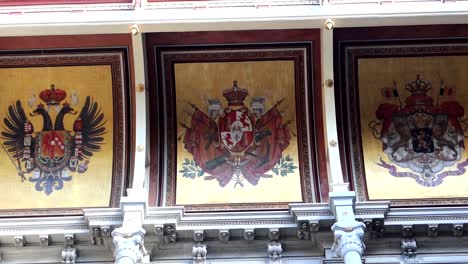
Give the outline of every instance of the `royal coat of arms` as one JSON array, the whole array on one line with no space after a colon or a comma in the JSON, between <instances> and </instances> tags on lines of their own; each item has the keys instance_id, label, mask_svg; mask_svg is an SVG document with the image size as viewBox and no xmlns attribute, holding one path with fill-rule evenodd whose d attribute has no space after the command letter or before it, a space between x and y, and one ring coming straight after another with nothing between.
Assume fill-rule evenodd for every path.
<instances>
[{"instance_id":1,"label":"royal coat of arms","mask_svg":"<svg viewBox=\"0 0 468 264\"><path fill-rule=\"evenodd\" d=\"M290 121L283 123L281 112L277 109L283 100L279 101L266 112L264 107L265 97L252 98L250 109L243 104L248 94L248 90L237 86L237 82L235 80L232 88L224 90L223 95L229 104L223 109L219 99L208 99L208 115L196 106L190 103L192 109L190 126L184 125L185 129L184 144L186 150L193 156L193 160L186 159L182 164L183 169L179 171L185 177L193 178L205 175L206 180L216 179L221 187L226 186L232 180L236 181L234 187L238 185L243 186L243 179L255 186L261 178L271 178L270 171L277 175L285 176L297 169L292 158L288 155L284 158L281 153L289 146L291 134L287 127Z\"/></svg>"},{"instance_id":2,"label":"royal coat of arms","mask_svg":"<svg viewBox=\"0 0 468 264\"><path fill-rule=\"evenodd\" d=\"M96 152L100 150L103 139L102 135L106 134L104 115L97 104L88 95L80 113L73 124L72 131L68 130L64 127L65 116L78 114L68 102L61 103L67 96L66 92L51 85L51 88L41 92L38 97L46 104L40 103L27 115L20 100L9 106L7 115L4 119L4 129L1 133L1 137L4 141L2 147L17 170L22 181L26 180L26 174L30 174L29 181L35 183L35 189L49 195L55 190L62 190L64 182L73 180L70 172L83 173L87 171L90 157ZM40 131L35 132L33 125L29 118L36 118L42 117L42 127ZM28 103L30 107L34 107L34 103L38 98L32 97ZM53 123L50 111L58 111ZM78 96L74 93L71 98L77 105Z\"/></svg>"},{"instance_id":3,"label":"royal coat of arms","mask_svg":"<svg viewBox=\"0 0 468 264\"><path fill-rule=\"evenodd\" d=\"M446 99L446 95L452 95L452 88L446 88L444 81L441 81L438 95L435 102L434 98L427 94L432 88L432 83L421 80L418 74L415 81L407 83L404 87L410 94L403 103L400 98L396 81L392 88L383 88L383 96L387 98L395 98L399 99L399 104L384 103L379 106L376 112L377 120L371 121L369 125L373 130L374 136L382 142L384 152L393 165L388 163L381 159L377 164L386 169L393 177L409 177L415 179L417 183L427 187L433 187L441 184L445 177L464 175L468 163L468 159L460 163L464 149L464 134L467 129L464 118L464 109L456 100ZM399 171L395 165L411 170L409 171ZM456 170L447 169L456 164Z\"/></svg>"}]
</instances>

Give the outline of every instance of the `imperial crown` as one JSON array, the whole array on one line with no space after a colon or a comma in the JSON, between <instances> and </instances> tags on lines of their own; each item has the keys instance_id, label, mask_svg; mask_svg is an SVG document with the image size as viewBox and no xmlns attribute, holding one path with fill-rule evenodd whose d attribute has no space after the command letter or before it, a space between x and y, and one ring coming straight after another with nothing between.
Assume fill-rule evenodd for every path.
<instances>
[{"instance_id":1,"label":"imperial crown","mask_svg":"<svg viewBox=\"0 0 468 264\"><path fill-rule=\"evenodd\" d=\"M242 88L238 88L236 79L233 82L233 87L229 89L224 90L223 95L227 100L228 102L228 106L244 106L243 102L248 95L248 91L246 89Z\"/></svg>"},{"instance_id":2,"label":"imperial crown","mask_svg":"<svg viewBox=\"0 0 468 264\"><path fill-rule=\"evenodd\" d=\"M428 82L421 81L418 73L416 80L406 84L405 87L405 89L411 93L413 95L425 95L427 91L429 91L432 87L432 85Z\"/></svg>"},{"instance_id":3,"label":"imperial crown","mask_svg":"<svg viewBox=\"0 0 468 264\"><path fill-rule=\"evenodd\" d=\"M66 92L60 89L56 89L54 84L52 84L50 89L44 90L40 92L39 97L48 105L56 105L60 104L60 102L66 98Z\"/></svg>"}]
</instances>

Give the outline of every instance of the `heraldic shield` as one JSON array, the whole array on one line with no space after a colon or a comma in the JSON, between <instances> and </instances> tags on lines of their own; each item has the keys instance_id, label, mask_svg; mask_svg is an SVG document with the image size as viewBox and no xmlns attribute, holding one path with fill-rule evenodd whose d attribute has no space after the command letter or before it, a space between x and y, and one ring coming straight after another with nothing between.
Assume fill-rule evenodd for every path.
<instances>
[{"instance_id":1,"label":"heraldic shield","mask_svg":"<svg viewBox=\"0 0 468 264\"><path fill-rule=\"evenodd\" d=\"M52 84L50 89L43 90L38 97L46 104L40 103L27 116L20 100L8 107L7 117L3 119L5 130L0 133L3 140L2 147L15 167L22 181L26 181L26 175L30 174L29 181L35 183L35 189L48 195L63 188L65 181L71 181L73 176L69 173L83 173L87 171L90 158L94 152L99 151L104 140L102 135L106 134L104 116L97 103L87 96L83 107L73 123L73 132L65 128L64 118L68 115L78 114L68 102L61 103L66 98L67 94L64 90L57 89ZM41 117L43 122L42 129L35 133L30 118ZM29 107L34 107L35 96L28 101ZM75 94L72 98L72 104L76 106L78 98ZM56 111L54 123L52 112Z\"/></svg>"},{"instance_id":2,"label":"heraldic shield","mask_svg":"<svg viewBox=\"0 0 468 264\"><path fill-rule=\"evenodd\" d=\"M464 143L464 129L462 128L464 109L459 103L453 100L441 100L445 94L446 89L443 80L440 86L437 102L426 93L433 88L431 83L421 80L418 74L415 81L406 84L405 89L411 94L405 100L405 104L401 103L395 81L393 88L384 88L383 96L389 98L398 98L400 105L385 103L380 105L376 112L377 121L371 121L369 125L373 132L374 136L382 142L384 152L390 161L390 165L382 159L376 164L386 169L393 177L409 177L415 179L417 183L427 187L432 187L440 185L445 177L463 175L468 165L468 159L459 163L465 148ZM411 170L409 171L399 171L395 165ZM456 164L456 170L448 170L448 168ZM450 88L448 93L453 93Z\"/></svg>"},{"instance_id":3,"label":"heraldic shield","mask_svg":"<svg viewBox=\"0 0 468 264\"><path fill-rule=\"evenodd\" d=\"M283 123L281 114L278 108L282 100L273 105L268 111L264 112L264 98L252 98L251 109L244 105L244 101L248 94L248 90L244 88L239 88L235 80L232 88L224 90L223 94L229 104L223 110L221 103L218 99L209 99L208 114L201 111L197 106L190 104L193 109L190 126L185 126L184 147L193 157L193 161L186 159L183 165L183 170L179 171L185 177L193 178L202 176L206 174L205 179L210 180L216 179L221 187L226 186L231 180L235 181L234 188L238 185L243 186L244 180L256 186L261 178L272 178L268 171L274 171L279 174L278 164L282 159L281 176L285 176L289 173L293 173L297 168L290 157L282 158L282 152L289 146L290 138L290 132L287 127L290 122Z\"/></svg>"}]
</instances>

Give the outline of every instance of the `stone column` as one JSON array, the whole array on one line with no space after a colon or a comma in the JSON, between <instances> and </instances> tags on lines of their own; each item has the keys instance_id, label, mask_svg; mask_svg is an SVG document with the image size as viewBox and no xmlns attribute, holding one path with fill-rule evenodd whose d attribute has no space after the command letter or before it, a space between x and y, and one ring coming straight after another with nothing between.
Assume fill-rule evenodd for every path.
<instances>
[{"instance_id":1,"label":"stone column","mask_svg":"<svg viewBox=\"0 0 468 264\"><path fill-rule=\"evenodd\" d=\"M362 256L364 252L365 246L363 242L365 227L364 223L358 222L355 219L354 213L355 199L355 192L330 192L330 210L334 213L336 222L331 228L334 234L335 239L332 250L336 256L344 258L344 264L362 264Z\"/></svg>"},{"instance_id":2,"label":"stone column","mask_svg":"<svg viewBox=\"0 0 468 264\"><path fill-rule=\"evenodd\" d=\"M115 229L112 233L113 241L115 248L114 255L116 264L129 264L144 263L148 263L147 258L147 253L144 246L143 241L145 233L145 230L141 228L137 229L131 229L124 227Z\"/></svg>"},{"instance_id":3,"label":"stone column","mask_svg":"<svg viewBox=\"0 0 468 264\"><path fill-rule=\"evenodd\" d=\"M116 229L112 232L113 242L115 247L114 254L116 264L125 264L150 263L150 257L144 246L144 238L146 231L142 228L143 224L143 220L146 213L146 205L144 193L137 189L138 190L127 189L128 197L122 197L121 201L121 205L123 216L123 222L122 227Z\"/></svg>"}]
</instances>

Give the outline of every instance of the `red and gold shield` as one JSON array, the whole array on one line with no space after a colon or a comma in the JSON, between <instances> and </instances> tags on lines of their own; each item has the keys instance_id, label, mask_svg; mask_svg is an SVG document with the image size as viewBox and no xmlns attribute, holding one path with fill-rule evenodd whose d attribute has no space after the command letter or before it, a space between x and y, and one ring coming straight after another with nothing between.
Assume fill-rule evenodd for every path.
<instances>
[{"instance_id":1,"label":"red and gold shield","mask_svg":"<svg viewBox=\"0 0 468 264\"><path fill-rule=\"evenodd\" d=\"M44 131L39 134L39 157L43 160L48 160L50 159L55 160L59 160L65 156L66 150L67 148L66 131Z\"/></svg>"},{"instance_id":2,"label":"red and gold shield","mask_svg":"<svg viewBox=\"0 0 468 264\"><path fill-rule=\"evenodd\" d=\"M252 120L249 115L247 108L242 108L237 110L233 110L229 108L224 110L224 115L219 121L219 125L220 137L223 144L230 152L243 152L252 144L253 140L253 129Z\"/></svg>"}]
</instances>

